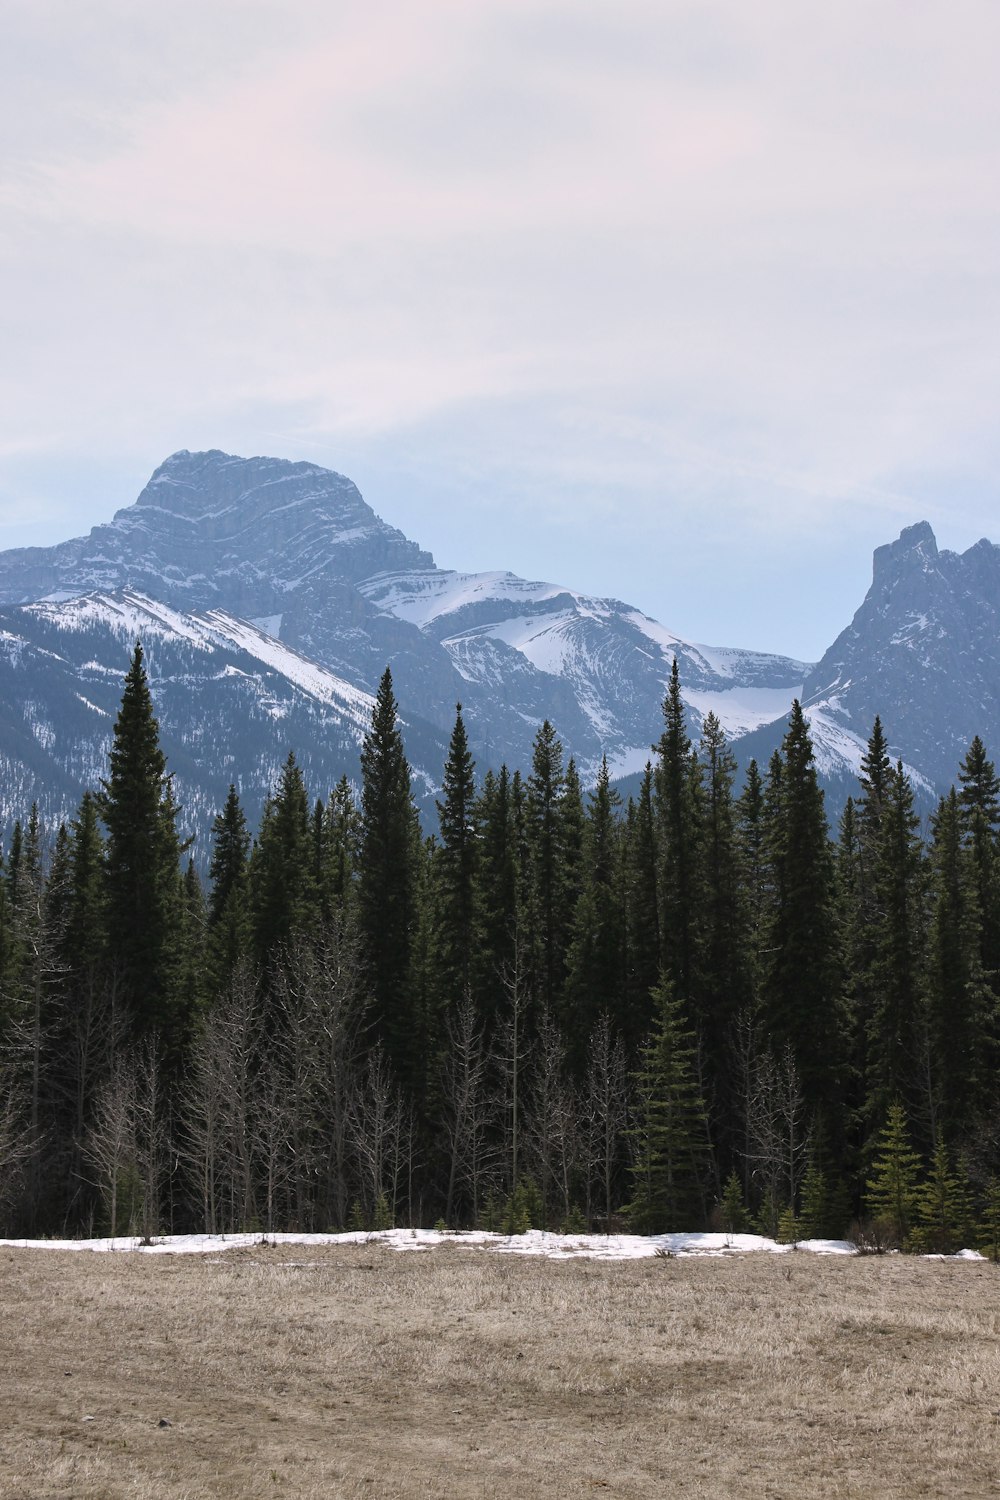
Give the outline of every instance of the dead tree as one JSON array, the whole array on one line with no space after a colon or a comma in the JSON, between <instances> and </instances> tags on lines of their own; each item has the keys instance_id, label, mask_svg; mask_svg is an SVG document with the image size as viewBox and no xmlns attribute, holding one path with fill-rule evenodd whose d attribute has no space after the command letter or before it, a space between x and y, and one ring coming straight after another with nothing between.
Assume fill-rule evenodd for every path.
<instances>
[{"instance_id":1,"label":"dead tree","mask_svg":"<svg viewBox=\"0 0 1000 1500\"><path fill-rule=\"evenodd\" d=\"M490 1164L489 1131L494 1104L489 1091L489 1062L483 1030L472 997L467 995L446 1020L447 1049L441 1065L441 1083L443 1103L442 1124L448 1155L448 1179L444 1220L451 1226L455 1221L457 1199L462 1196L474 1223L478 1222L481 1186Z\"/></svg>"},{"instance_id":2,"label":"dead tree","mask_svg":"<svg viewBox=\"0 0 1000 1500\"><path fill-rule=\"evenodd\" d=\"M527 1144L542 1198L543 1212L547 1223L554 1213L554 1197L559 1197L563 1219L568 1218L571 1208L572 1182L579 1154L576 1101L573 1088L565 1074L562 1036L547 1012L542 1015L535 1044L531 1073L531 1099L525 1115Z\"/></svg>"},{"instance_id":3,"label":"dead tree","mask_svg":"<svg viewBox=\"0 0 1000 1500\"><path fill-rule=\"evenodd\" d=\"M592 1191L594 1183L598 1183L605 1225L611 1222L614 1189L628 1117L628 1072L624 1043L620 1035L614 1034L609 1017L605 1012L596 1024L589 1040L587 1069L581 1099L581 1124L586 1171L586 1195L585 1210L588 1221L592 1219Z\"/></svg>"}]
</instances>

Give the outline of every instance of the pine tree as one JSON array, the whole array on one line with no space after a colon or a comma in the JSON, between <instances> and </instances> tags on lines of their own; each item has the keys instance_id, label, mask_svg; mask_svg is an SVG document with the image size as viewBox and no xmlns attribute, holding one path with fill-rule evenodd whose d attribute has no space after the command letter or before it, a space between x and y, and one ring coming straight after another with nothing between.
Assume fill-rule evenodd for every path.
<instances>
[{"instance_id":1,"label":"pine tree","mask_svg":"<svg viewBox=\"0 0 1000 1500\"><path fill-rule=\"evenodd\" d=\"M745 981L748 993L748 1007L751 1013L756 1010L760 992L766 926L769 908L764 786L756 761L752 759L748 765L743 789L735 805L736 854L740 890L746 930L745 949L746 976Z\"/></svg>"},{"instance_id":2,"label":"pine tree","mask_svg":"<svg viewBox=\"0 0 1000 1500\"><path fill-rule=\"evenodd\" d=\"M334 789L327 804L326 819L325 863L322 885L324 908L329 917L335 914L345 915L352 908L358 859L359 817L352 789L345 773Z\"/></svg>"},{"instance_id":3,"label":"pine tree","mask_svg":"<svg viewBox=\"0 0 1000 1500\"><path fill-rule=\"evenodd\" d=\"M378 689L370 728L361 751L362 790L359 853L358 914L361 938L366 956L376 1032L398 1077L407 1082L423 1081L424 1019L415 1011L411 966L418 919L417 892L420 839L417 812L412 799L410 771L397 721L397 709L390 670L386 668Z\"/></svg>"},{"instance_id":4,"label":"pine tree","mask_svg":"<svg viewBox=\"0 0 1000 1500\"><path fill-rule=\"evenodd\" d=\"M982 1213L980 1217L977 1239L978 1248L995 1263L1000 1262L1000 1179L995 1174L991 1174L987 1182Z\"/></svg>"},{"instance_id":5,"label":"pine tree","mask_svg":"<svg viewBox=\"0 0 1000 1500\"><path fill-rule=\"evenodd\" d=\"M690 1229L704 1216L703 1180L707 1163L705 1107L695 1079L695 1041L685 1025L680 1001L675 998L670 980L663 978L653 997L657 1016L654 1030L642 1054L642 1066L636 1077L638 1122L634 1130L633 1199L627 1210L631 1225L637 1233L651 1234Z\"/></svg>"},{"instance_id":6,"label":"pine tree","mask_svg":"<svg viewBox=\"0 0 1000 1500\"><path fill-rule=\"evenodd\" d=\"M141 644L137 644L131 660L110 753L108 778L101 783L100 814L106 830L105 895L110 963L126 997L137 1035L157 1030L168 1046L178 1040L187 1022L180 1010L174 928L180 892L179 847L174 804L148 685Z\"/></svg>"},{"instance_id":7,"label":"pine tree","mask_svg":"<svg viewBox=\"0 0 1000 1500\"><path fill-rule=\"evenodd\" d=\"M512 782L507 766L502 765L498 774L488 770L474 808L477 844L479 848L473 896L474 959L471 985L481 1017L489 1030L503 1005L504 991L503 975L513 969L515 940L519 922L521 881L517 819Z\"/></svg>"},{"instance_id":8,"label":"pine tree","mask_svg":"<svg viewBox=\"0 0 1000 1500\"><path fill-rule=\"evenodd\" d=\"M659 908L656 837L652 796L653 773L651 764L647 762L636 803L630 803L626 822L623 875L626 935L626 972L625 995L619 1021L629 1055L633 1056L652 1025L653 1013L650 998L658 983L661 946L659 926Z\"/></svg>"},{"instance_id":9,"label":"pine tree","mask_svg":"<svg viewBox=\"0 0 1000 1500\"><path fill-rule=\"evenodd\" d=\"M533 746L532 771L526 786L525 815L529 860L529 928L534 941L535 999L542 1010L556 1011L562 992L567 924L565 906L564 829L561 804L565 788L562 747L552 725L546 719L536 734Z\"/></svg>"},{"instance_id":10,"label":"pine tree","mask_svg":"<svg viewBox=\"0 0 1000 1500\"><path fill-rule=\"evenodd\" d=\"M767 936L769 955L763 986L763 1017L773 1046L791 1045L807 1096L825 1112L828 1123L839 1133L845 1080L844 1024L832 850L828 838L822 791L818 784L811 740L801 706L795 701L782 747L779 776L771 778L768 790L772 804L768 814L769 857L773 875L773 904Z\"/></svg>"},{"instance_id":11,"label":"pine tree","mask_svg":"<svg viewBox=\"0 0 1000 1500\"><path fill-rule=\"evenodd\" d=\"M971 853L963 841L961 812L955 788L942 800L932 823L931 884L933 910L929 943L929 1044L935 1096L928 1105L937 1118L937 1130L953 1140L964 1141L986 1108L988 1091L988 993L982 974L979 940L979 909Z\"/></svg>"},{"instance_id":12,"label":"pine tree","mask_svg":"<svg viewBox=\"0 0 1000 1500\"><path fill-rule=\"evenodd\" d=\"M934 1151L928 1176L919 1192L916 1208L916 1226L912 1235L914 1247L926 1252L941 1254L953 1254L967 1244L972 1237L972 1215L967 1187L961 1176L953 1168L943 1141L939 1141Z\"/></svg>"},{"instance_id":13,"label":"pine tree","mask_svg":"<svg viewBox=\"0 0 1000 1500\"><path fill-rule=\"evenodd\" d=\"M706 716L701 737L701 757L704 768L704 823L703 846L705 902L700 1032L704 1055L704 1068L713 1134L720 1155L719 1170L724 1173L733 1161L737 1110L731 1064L737 1016L748 1010L752 1000L746 940L746 909L740 887L733 789L736 765L717 717L711 712Z\"/></svg>"},{"instance_id":14,"label":"pine tree","mask_svg":"<svg viewBox=\"0 0 1000 1500\"><path fill-rule=\"evenodd\" d=\"M1000 844L997 839L1000 828L1000 780L980 738L976 735L959 770L959 799L964 837L969 849L977 898L979 962L983 982L989 988L987 1029L989 1052L987 1065L992 1072L1000 1061Z\"/></svg>"},{"instance_id":15,"label":"pine tree","mask_svg":"<svg viewBox=\"0 0 1000 1500\"><path fill-rule=\"evenodd\" d=\"M207 961L209 973L209 999L217 997L231 978L241 960L249 954L251 931L248 890L250 835L235 784L230 786L225 806L212 825L213 847L209 871L210 887L207 911Z\"/></svg>"},{"instance_id":16,"label":"pine tree","mask_svg":"<svg viewBox=\"0 0 1000 1500\"><path fill-rule=\"evenodd\" d=\"M700 1022L699 1009L703 935L701 923L704 901L701 859L702 819L702 793L700 772L687 731L685 709L681 695L678 664L675 657L663 709L664 729L659 742L654 776L656 821L659 844L658 890L660 901L659 921L663 966L680 996L686 997L694 1023Z\"/></svg>"},{"instance_id":17,"label":"pine tree","mask_svg":"<svg viewBox=\"0 0 1000 1500\"><path fill-rule=\"evenodd\" d=\"M474 960L473 932L476 872L478 849L475 821L475 769L459 702L443 777L443 801L437 803L440 833L440 842L435 859L436 920L435 925L436 988L446 1004L456 1004L470 991Z\"/></svg>"},{"instance_id":18,"label":"pine tree","mask_svg":"<svg viewBox=\"0 0 1000 1500\"><path fill-rule=\"evenodd\" d=\"M917 1067L917 1034L922 992L926 916L922 843L918 835L919 819L913 809L913 790L900 762L888 777L883 794L881 818L872 853L871 888L873 899L868 985L871 998L866 1051L867 1069L867 1117L870 1122L883 1117L892 1098L912 1094Z\"/></svg>"},{"instance_id":19,"label":"pine tree","mask_svg":"<svg viewBox=\"0 0 1000 1500\"><path fill-rule=\"evenodd\" d=\"M867 1210L883 1235L895 1246L906 1247L914 1223L919 1197L918 1180L920 1160L910 1145L907 1118L901 1104L897 1101L890 1106L885 1125L878 1139L873 1163L866 1187Z\"/></svg>"},{"instance_id":20,"label":"pine tree","mask_svg":"<svg viewBox=\"0 0 1000 1500\"><path fill-rule=\"evenodd\" d=\"M624 919L620 857L619 795L610 786L607 763L604 758L595 789L591 795L584 840L583 885L574 913L568 959L566 1033L573 1065L578 1071L583 1067L588 1041L601 1014L621 1014L625 983Z\"/></svg>"},{"instance_id":21,"label":"pine tree","mask_svg":"<svg viewBox=\"0 0 1000 1500\"><path fill-rule=\"evenodd\" d=\"M266 805L257 842L249 866L249 893L255 952L258 962L265 967L298 935L314 929L318 910L318 892L315 885L308 793L293 751L288 754L276 789Z\"/></svg>"}]
</instances>

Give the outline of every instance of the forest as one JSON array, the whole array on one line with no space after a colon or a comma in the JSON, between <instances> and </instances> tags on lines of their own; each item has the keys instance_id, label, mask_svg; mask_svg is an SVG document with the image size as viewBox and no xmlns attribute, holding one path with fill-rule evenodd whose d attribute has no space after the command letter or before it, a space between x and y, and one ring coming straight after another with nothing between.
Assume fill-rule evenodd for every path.
<instances>
[{"instance_id":1,"label":"forest","mask_svg":"<svg viewBox=\"0 0 1000 1500\"><path fill-rule=\"evenodd\" d=\"M8 1236L428 1226L657 1232L705 1228L754 1229L787 1240L850 1235L865 1247L950 1251L972 1243L1000 1254L1000 1113L995 1082L1000 1031L1000 778L977 737L925 830L878 719L837 830L829 828L805 715L794 703L781 749L738 787L735 761L713 714L691 742L675 663L640 793L623 805L604 767L588 793L548 721L536 729L530 773L489 770L478 780L458 705L431 836L420 827L389 670L381 681L357 776L314 801L290 752L254 835L234 786L214 822L200 877L163 751L140 644L129 666L105 775L66 825L43 829L33 808L12 828L0 873L0 1230Z\"/></svg>"}]
</instances>

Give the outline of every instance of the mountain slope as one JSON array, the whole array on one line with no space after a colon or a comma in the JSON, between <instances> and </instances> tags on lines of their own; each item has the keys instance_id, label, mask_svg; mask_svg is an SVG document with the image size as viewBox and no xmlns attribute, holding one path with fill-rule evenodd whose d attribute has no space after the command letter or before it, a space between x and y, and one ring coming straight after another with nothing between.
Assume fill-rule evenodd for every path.
<instances>
[{"instance_id":1,"label":"mountain slope","mask_svg":"<svg viewBox=\"0 0 1000 1500\"><path fill-rule=\"evenodd\" d=\"M0 813L8 821L37 800L48 818L63 816L75 806L84 787L96 787L104 771L130 653L141 637L164 746L188 828L204 833L221 807L230 782L237 783L253 824L289 750L294 749L313 795L327 796L342 773L357 779L359 746L371 720L373 699L255 627L218 610L188 615L135 593L121 592L25 605L0 611ZM446 750L446 740L419 719L404 726L419 796L431 796Z\"/></svg>"},{"instance_id":2,"label":"mountain slope","mask_svg":"<svg viewBox=\"0 0 1000 1500\"><path fill-rule=\"evenodd\" d=\"M316 466L267 458L242 459L216 452L175 454L158 468L137 501L87 536L50 548L0 553L0 603L69 598L86 591L135 590L185 613L218 609L250 621L354 686L371 693L389 662L404 715L429 721L447 735L458 699L465 705L473 749L481 764L525 766L536 726L549 717L586 777L595 773L603 753L618 773L643 765L660 730L660 708L674 655L680 659L685 690L695 721L713 707L734 734L787 710L809 670L805 664L760 653L699 647L682 640L626 604L495 573L464 575L435 568L432 557L374 515L349 479Z\"/></svg>"}]
</instances>

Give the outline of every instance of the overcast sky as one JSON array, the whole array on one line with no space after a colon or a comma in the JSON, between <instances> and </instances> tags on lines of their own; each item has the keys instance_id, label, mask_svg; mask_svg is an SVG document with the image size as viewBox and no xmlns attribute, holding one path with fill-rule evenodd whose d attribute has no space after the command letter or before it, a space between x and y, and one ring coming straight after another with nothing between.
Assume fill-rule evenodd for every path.
<instances>
[{"instance_id":1,"label":"overcast sky","mask_svg":"<svg viewBox=\"0 0 1000 1500\"><path fill-rule=\"evenodd\" d=\"M157 462L182 446L305 458L349 473L375 508L451 567L505 568L629 600L688 638L817 657L848 621L870 582L870 550L919 518L931 520L941 545L963 549L984 534L1000 542L1000 12L996 0L477 0L179 0L157 7L116 0L4 0L0 71L0 546L53 542L86 530L133 500Z\"/></svg>"}]
</instances>

